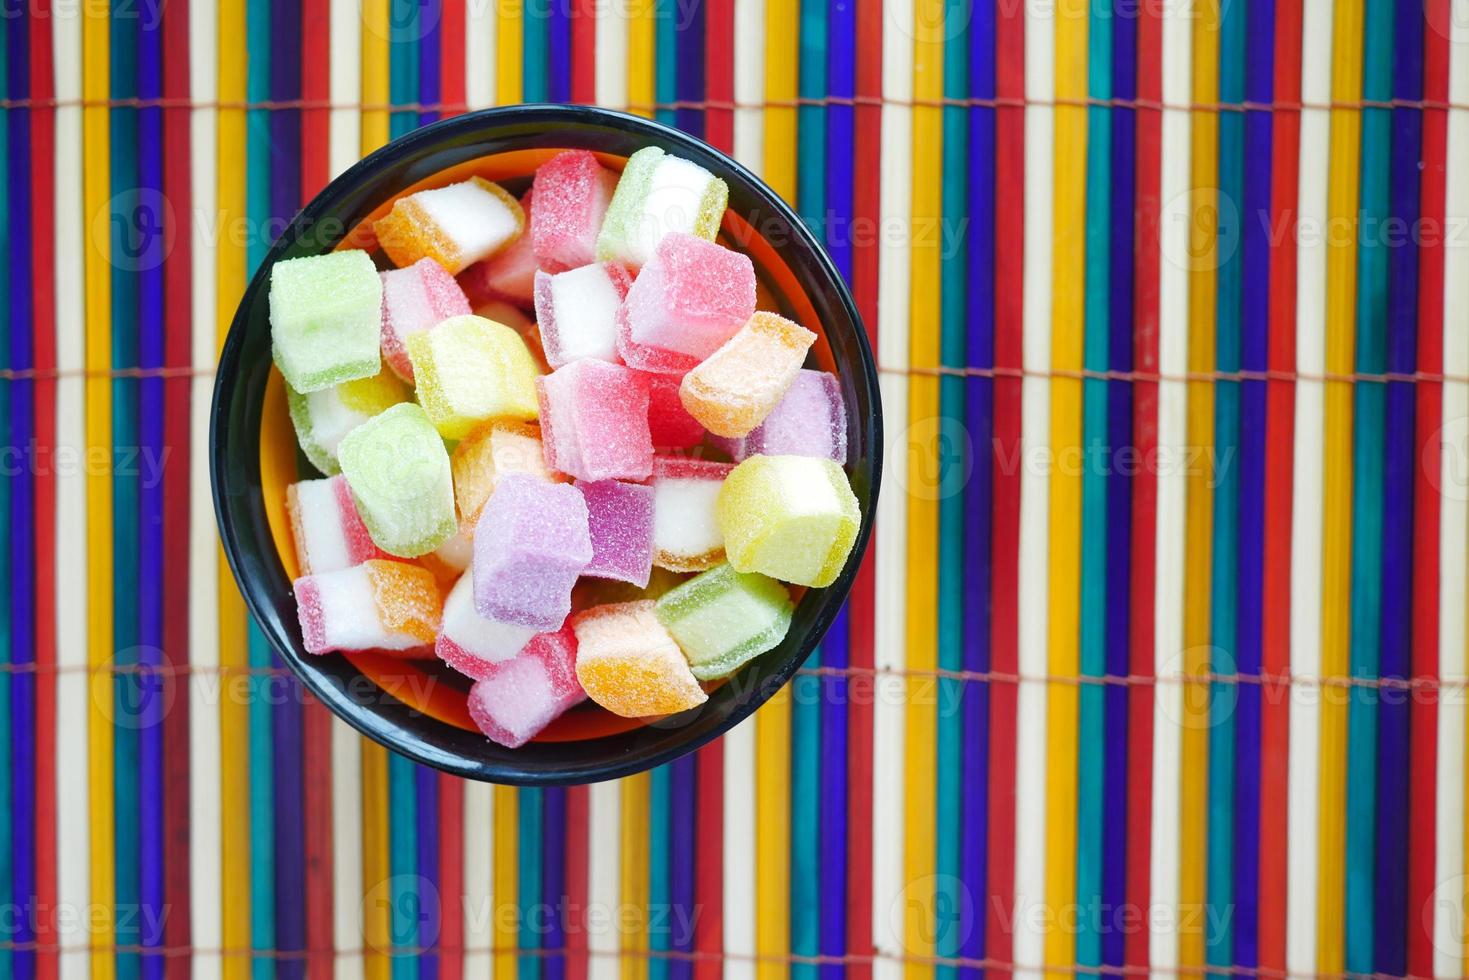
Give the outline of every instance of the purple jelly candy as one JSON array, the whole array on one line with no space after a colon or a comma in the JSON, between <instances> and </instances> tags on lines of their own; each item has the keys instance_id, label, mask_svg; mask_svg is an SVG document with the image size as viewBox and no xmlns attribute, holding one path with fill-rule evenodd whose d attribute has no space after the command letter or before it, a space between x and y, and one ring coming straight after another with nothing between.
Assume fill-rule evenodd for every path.
<instances>
[{"instance_id":1,"label":"purple jelly candy","mask_svg":"<svg viewBox=\"0 0 1469 980\"><path fill-rule=\"evenodd\" d=\"M474 533L473 585L475 610L485 618L547 632L559 629L571 609L571 592L577 578L592 558L587 506L580 491L571 485L551 483L517 473L501 477L484 507Z\"/></svg>"},{"instance_id":2,"label":"purple jelly candy","mask_svg":"<svg viewBox=\"0 0 1469 980\"><path fill-rule=\"evenodd\" d=\"M838 378L830 373L802 369L781 400L760 425L743 438L713 438L714 442L737 462L754 455L796 455L830 459L845 465L847 455L845 407Z\"/></svg>"},{"instance_id":3,"label":"purple jelly candy","mask_svg":"<svg viewBox=\"0 0 1469 980\"><path fill-rule=\"evenodd\" d=\"M575 485L584 495L589 514L589 524L593 556L583 573L589 576L625 581L642 588L647 586L651 572L653 552L653 489L649 486L612 480L590 482L578 481Z\"/></svg>"}]
</instances>

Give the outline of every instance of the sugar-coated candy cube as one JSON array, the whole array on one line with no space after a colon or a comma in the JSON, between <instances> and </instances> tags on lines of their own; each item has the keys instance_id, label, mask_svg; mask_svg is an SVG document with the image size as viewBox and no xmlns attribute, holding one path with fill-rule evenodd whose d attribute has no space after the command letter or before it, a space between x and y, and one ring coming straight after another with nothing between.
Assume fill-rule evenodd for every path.
<instances>
[{"instance_id":1,"label":"sugar-coated candy cube","mask_svg":"<svg viewBox=\"0 0 1469 980\"><path fill-rule=\"evenodd\" d=\"M473 570L475 609L483 617L544 631L559 629L571 608L571 592L577 578L592 558L587 506L580 491L568 484L551 483L521 474L509 474L498 480L475 529Z\"/></svg>"},{"instance_id":2,"label":"sugar-coated candy cube","mask_svg":"<svg viewBox=\"0 0 1469 980\"><path fill-rule=\"evenodd\" d=\"M660 147L644 147L628 159L604 218L597 242L597 258L606 261L622 261L637 268L647 262L664 236L675 231L712 241L717 235L727 203L728 191L726 183L695 163L665 154Z\"/></svg>"},{"instance_id":3,"label":"sugar-coated candy cube","mask_svg":"<svg viewBox=\"0 0 1469 980\"><path fill-rule=\"evenodd\" d=\"M731 566L741 572L758 572L787 582L814 587L826 587L836 579L853 547L860 525L860 508L843 469L831 459L789 455L785 456L754 456L737 465L724 482L718 498L718 520Z\"/></svg>"},{"instance_id":4,"label":"sugar-coated candy cube","mask_svg":"<svg viewBox=\"0 0 1469 980\"><path fill-rule=\"evenodd\" d=\"M451 668L474 679L482 678L498 663L511 659L520 653L536 633L534 629L514 624L500 622L480 616L474 608L472 574L466 573L455 582L444 601L442 625L435 642L435 654Z\"/></svg>"},{"instance_id":5,"label":"sugar-coated candy cube","mask_svg":"<svg viewBox=\"0 0 1469 980\"><path fill-rule=\"evenodd\" d=\"M621 365L590 359L571 362L536 381L540 401L542 434L546 463L550 468L584 480L622 479L643 480L652 472L653 451L648 425L648 391L640 375Z\"/></svg>"},{"instance_id":6,"label":"sugar-coated candy cube","mask_svg":"<svg viewBox=\"0 0 1469 980\"><path fill-rule=\"evenodd\" d=\"M636 601L647 599L656 600L688 579L688 574L674 572L654 565L652 569L646 586L639 587L635 584L611 579L600 579L584 576L578 583L573 595L573 607L577 609L588 608L595 605Z\"/></svg>"},{"instance_id":7,"label":"sugar-coated candy cube","mask_svg":"<svg viewBox=\"0 0 1469 980\"><path fill-rule=\"evenodd\" d=\"M692 416L714 435L729 437L745 436L765 419L792 383L817 335L789 320L771 312L756 312L744 326L722 346L683 377L680 389L682 403Z\"/></svg>"},{"instance_id":8,"label":"sugar-coated candy cube","mask_svg":"<svg viewBox=\"0 0 1469 980\"><path fill-rule=\"evenodd\" d=\"M541 269L553 272L579 267L595 261L597 240L603 220L618 182L617 174L603 167L591 151L570 150L559 154L539 167L535 173L533 188L539 205L530 223L534 253Z\"/></svg>"},{"instance_id":9,"label":"sugar-coated candy cube","mask_svg":"<svg viewBox=\"0 0 1469 980\"><path fill-rule=\"evenodd\" d=\"M277 262L271 269L269 301L273 359L289 386L304 394L377 374L381 366L379 349L382 285L372 260L363 250L347 250Z\"/></svg>"},{"instance_id":10,"label":"sugar-coated candy cube","mask_svg":"<svg viewBox=\"0 0 1469 980\"><path fill-rule=\"evenodd\" d=\"M689 414L680 397L680 379L677 375L648 373L642 373L649 387L649 424L651 439L656 450L687 449L699 445L705 437L705 428Z\"/></svg>"},{"instance_id":11,"label":"sugar-coated candy cube","mask_svg":"<svg viewBox=\"0 0 1469 980\"><path fill-rule=\"evenodd\" d=\"M293 582L305 650L313 655L335 651L381 650L394 651L409 656L432 656L432 646L441 621L441 598L432 574L408 563L371 559L362 564L330 572L303 576Z\"/></svg>"},{"instance_id":12,"label":"sugar-coated candy cube","mask_svg":"<svg viewBox=\"0 0 1469 980\"><path fill-rule=\"evenodd\" d=\"M712 440L738 462L755 455L799 455L830 459L845 464L847 454L846 411L839 380L831 373L802 369L778 404L754 430L742 438L717 438Z\"/></svg>"},{"instance_id":13,"label":"sugar-coated candy cube","mask_svg":"<svg viewBox=\"0 0 1469 980\"><path fill-rule=\"evenodd\" d=\"M425 258L406 268L382 271L383 295L381 338L383 359L396 375L411 383L415 379L406 346L407 338L451 317L471 314L468 300L454 278L433 259Z\"/></svg>"},{"instance_id":14,"label":"sugar-coated candy cube","mask_svg":"<svg viewBox=\"0 0 1469 980\"><path fill-rule=\"evenodd\" d=\"M519 308L528 308L532 305L534 279L538 266L533 250L531 235L523 233L510 244L491 257L475 263L458 275L458 282L472 303L480 304L495 300L507 301ZM520 200L526 228L531 228L533 221L533 192L528 190ZM508 322L494 315L488 318ZM475 313L487 315L476 308Z\"/></svg>"},{"instance_id":15,"label":"sugar-coated candy cube","mask_svg":"<svg viewBox=\"0 0 1469 980\"><path fill-rule=\"evenodd\" d=\"M449 456L439 435L420 406L408 402L390 408L352 431L342 441L338 456L357 508L375 544L389 554L410 559L433 551L454 535L457 530Z\"/></svg>"},{"instance_id":16,"label":"sugar-coated candy cube","mask_svg":"<svg viewBox=\"0 0 1469 980\"><path fill-rule=\"evenodd\" d=\"M716 514L716 505L723 482L734 468L731 464L674 457L657 457L654 462L652 485L654 493L654 563L661 567L680 572L703 571L725 560L725 543Z\"/></svg>"},{"instance_id":17,"label":"sugar-coated candy cube","mask_svg":"<svg viewBox=\"0 0 1469 980\"><path fill-rule=\"evenodd\" d=\"M537 635L519 656L498 665L472 686L468 702L469 714L479 729L491 740L508 748L517 748L538 734L567 710L585 700L586 696L576 675L576 638L570 629Z\"/></svg>"},{"instance_id":18,"label":"sugar-coated candy cube","mask_svg":"<svg viewBox=\"0 0 1469 980\"><path fill-rule=\"evenodd\" d=\"M740 573L724 562L671 590L656 602L655 613L684 652L695 678L706 681L725 677L753 658L776 647L784 638L791 623L793 607L788 590L782 583L758 573Z\"/></svg>"},{"instance_id":19,"label":"sugar-coated candy cube","mask_svg":"<svg viewBox=\"0 0 1469 980\"><path fill-rule=\"evenodd\" d=\"M336 452L345 435L369 419L395 404L409 400L409 392L391 372L384 368L372 377L354 380L303 395L286 385L289 412L300 446L310 462L323 474L333 475L341 471Z\"/></svg>"},{"instance_id":20,"label":"sugar-coated candy cube","mask_svg":"<svg viewBox=\"0 0 1469 980\"><path fill-rule=\"evenodd\" d=\"M617 314L632 282L626 270L616 263L594 263L554 274L537 272L535 287L535 309L546 358L551 367L559 367L576 360L589 358L618 362L617 333Z\"/></svg>"},{"instance_id":21,"label":"sugar-coated candy cube","mask_svg":"<svg viewBox=\"0 0 1469 980\"><path fill-rule=\"evenodd\" d=\"M510 327L472 315L451 318L409 338L408 348L417 381L419 402L440 432L446 439L462 439L483 422L499 418L528 421L537 418L535 383L538 369L522 338Z\"/></svg>"},{"instance_id":22,"label":"sugar-coated candy cube","mask_svg":"<svg viewBox=\"0 0 1469 980\"><path fill-rule=\"evenodd\" d=\"M443 589L448 590L469 566L472 559L472 526L466 526L462 521L457 532L433 551L419 557L418 562L432 573Z\"/></svg>"},{"instance_id":23,"label":"sugar-coated candy cube","mask_svg":"<svg viewBox=\"0 0 1469 980\"><path fill-rule=\"evenodd\" d=\"M300 481L287 488L287 507L302 575L317 574L340 570L370 559L386 557L374 544L358 512L345 478L336 476L330 478Z\"/></svg>"},{"instance_id":24,"label":"sugar-coated candy cube","mask_svg":"<svg viewBox=\"0 0 1469 980\"><path fill-rule=\"evenodd\" d=\"M451 458L456 500L462 527L473 527L500 477L510 473L520 473L548 481L561 479L546 468L539 429L531 424L498 420L476 429L456 446Z\"/></svg>"},{"instance_id":25,"label":"sugar-coated candy cube","mask_svg":"<svg viewBox=\"0 0 1469 980\"><path fill-rule=\"evenodd\" d=\"M406 267L425 257L434 259L455 276L471 265L496 253L520 236L524 229L524 215L516 199L498 185L477 177L439 188L419 191L398 199L389 213L374 224L374 232L382 249L397 266Z\"/></svg>"},{"instance_id":26,"label":"sugar-coated candy cube","mask_svg":"<svg viewBox=\"0 0 1469 980\"><path fill-rule=\"evenodd\" d=\"M642 717L672 714L698 706L708 700L679 648L655 614L653 600L596 606L578 613L571 622L578 642L576 673L589 699L622 717Z\"/></svg>"},{"instance_id":27,"label":"sugar-coated candy cube","mask_svg":"<svg viewBox=\"0 0 1469 980\"><path fill-rule=\"evenodd\" d=\"M747 322L755 310L755 277L752 262L746 255L690 235L675 233L666 236L630 287L619 317L619 350L625 363L635 368L660 373L683 374L719 348Z\"/></svg>"},{"instance_id":28,"label":"sugar-coated candy cube","mask_svg":"<svg viewBox=\"0 0 1469 980\"><path fill-rule=\"evenodd\" d=\"M597 481L579 481L575 484L585 498L589 514L589 526L593 555L583 574L594 577L616 579L646 587L652 568L653 546L653 490L649 486L612 480Z\"/></svg>"}]
</instances>

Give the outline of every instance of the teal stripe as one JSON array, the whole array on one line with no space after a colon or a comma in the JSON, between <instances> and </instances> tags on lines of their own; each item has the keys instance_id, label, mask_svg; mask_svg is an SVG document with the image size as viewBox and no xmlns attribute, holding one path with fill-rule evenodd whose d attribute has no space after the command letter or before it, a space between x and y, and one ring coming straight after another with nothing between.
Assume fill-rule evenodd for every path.
<instances>
[{"instance_id":1,"label":"teal stripe","mask_svg":"<svg viewBox=\"0 0 1469 980\"><path fill-rule=\"evenodd\" d=\"M676 20L679 15L679 0L655 0L655 101L661 106L668 106L677 100L677 75ZM660 108L655 111L656 120L668 126L676 126L676 111L671 108Z\"/></svg>"},{"instance_id":2,"label":"teal stripe","mask_svg":"<svg viewBox=\"0 0 1469 980\"><path fill-rule=\"evenodd\" d=\"M527 103L548 101L549 95L548 49L549 5L528 0L524 6L522 39L523 43L523 101ZM567 0L551 0L551 2L563 3Z\"/></svg>"},{"instance_id":3,"label":"teal stripe","mask_svg":"<svg viewBox=\"0 0 1469 980\"><path fill-rule=\"evenodd\" d=\"M818 238L825 238L826 196L826 107L819 104L801 104L797 110L797 211ZM827 17L827 0L800 0L800 21L798 93L801 100L820 100L825 98L828 36Z\"/></svg>"},{"instance_id":4,"label":"teal stripe","mask_svg":"<svg viewBox=\"0 0 1469 980\"><path fill-rule=\"evenodd\" d=\"M1083 429L1084 467L1082 492L1080 674L1100 678L1106 673L1108 451L1109 390L1106 380L1091 376L1084 381ZM1106 713L1105 690L1100 684L1081 684L1079 693L1078 794L1076 881L1078 907L1076 955L1078 965L1094 967L1101 963L1103 841ZM1112 111L1095 104L1088 109L1087 172L1084 366L1090 371L1107 371L1110 365L1110 194L1112 179ZM1093 99L1112 98L1112 0L1092 0L1089 24L1088 91Z\"/></svg>"},{"instance_id":5,"label":"teal stripe","mask_svg":"<svg viewBox=\"0 0 1469 980\"><path fill-rule=\"evenodd\" d=\"M389 753L389 851L391 918L391 940L393 947L415 949L420 945L419 927L423 897L417 862L417 803L415 763L396 753ZM391 956L391 973L393 980L418 980L419 960L416 952L401 952Z\"/></svg>"},{"instance_id":6,"label":"teal stripe","mask_svg":"<svg viewBox=\"0 0 1469 980\"><path fill-rule=\"evenodd\" d=\"M542 857L543 809L542 790L538 788L521 788L518 793L519 816L518 827L519 856L518 865L518 894L521 913L518 945L521 950L534 951L541 947L541 938L536 926L539 921L537 911L542 899ZM536 955L523 955L518 958L518 980L540 980L543 959Z\"/></svg>"},{"instance_id":7,"label":"teal stripe","mask_svg":"<svg viewBox=\"0 0 1469 980\"><path fill-rule=\"evenodd\" d=\"M820 937L820 780L821 744L820 735L821 677L811 674L799 674L791 680L792 705L790 887L790 950L796 956L818 956ZM815 964L793 962L790 967L791 980L816 980L819 968ZM812 652L806 666L813 669L820 666L821 652L819 648Z\"/></svg>"},{"instance_id":8,"label":"teal stripe","mask_svg":"<svg viewBox=\"0 0 1469 980\"><path fill-rule=\"evenodd\" d=\"M251 275L263 260L272 244L270 186L270 111L262 109L247 110L247 206L248 226L251 230L247 241L246 262ZM247 0L248 71L247 80L247 98L252 103L269 101L271 68L270 53L271 13L269 0Z\"/></svg>"},{"instance_id":9,"label":"teal stripe","mask_svg":"<svg viewBox=\"0 0 1469 980\"><path fill-rule=\"evenodd\" d=\"M1381 661L1383 472L1385 463L1385 384L1368 382L1355 385L1354 426L1351 674L1355 679L1376 680ZM1349 705L1346 855L1346 922L1364 926L1346 929L1345 961L1348 972L1371 973L1374 968L1375 874L1378 714L1379 692L1366 685L1353 685ZM1390 159L1392 140L1392 110L1384 108L1363 109L1361 155L1361 231L1358 264L1356 370L1379 375L1387 370L1388 248L1382 237L1390 206ZM1384 102L1392 98L1394 23L1392 0L1366 0L1363 100Z\"/></svg>"},{"instance_id":10,"label":"teal stripe","mask_svg":"<svg viewBox=\"0 0 1469 980\"><path fill-rule=\"evenodd\" d=\"M9 896L13 893L13 873L12 775L11 752L0 752L0 895ZM10 251L9 194L0 193L0 296L10 296ZM18 30L23 22L6 16L0 26L0 91L8 97L8 30ZM0 601L0 664L9 664L13 658L10 603ZM11 732L11 673L0 669L0 732ZM0 188L9 186L9 169L8 124L0 126ZM0 596L9 597L11 590L11 567L7 557L0 557ZM0 950L0 980L9 980L13 973L12 950ZM10 479L0 479L0 514L9 514L11 492ZM10 556L10 533L8 521L0 520L0 556ZM9 432L9 397L0 397L0 432ZM0 303L0 321L8 336L10 328L10 303ZM0 367L10 368L9 344L0 344ZM1 122L13 110L5 109Z\"/></svg>"},{"instance_id":11,"label":"teal stripe","mask_svg":"<svg viewBox=\"0 0 1469 980\"><path fill-rule=\"evenodd\" d=\"M418 101L420 12L418 0L390 0L390 39L389 88L390 102L395 105L411 105ZM413 131L419 124L419 114L416 109L390 112L390 137L394 139Z\"/></svg>"},{"instance_id":12,"label":"teal stripe","mask_svg":"<svg viewBox=\"0 0 1469 980\"><path fill-rule=\"evenodd\" d=\"M968 109L950 104L943 108L941 264L941 361L946 367L963 368L967 363L967 302L968 252L964 224L968 209ZM963 832L962 780L964 743L963 682L953 677L938 678L935 891L935 908L955 910L976 905L963 894L961 859ZM948 672L964 669L963 607L965 602L964 585L965 495L957 490L940 498L938 557L938 667ZM968 97L970 0L946 0L944 97L961 100ZM953 433L962 433L966 411L966 381L961 375L940 377L941 453L961 455L971 448ZM965 939L962 915L939 915L934 950L937 957L956 958ZM958 972L953 965L937 965L934 980L952 980ZM966 466L964 459L945 459L942 466Z\"/></svg>"},{"instance_id":13,"label":"teal stripe","mask_svg":"<svg viewBox=\"0 0 1469 980\"><path fill-rule=\"evenodd\" d=\"M671 907L669 870L670 825L670 768L665 765L651 770L649 798L649 922L654 923L663 921ZM654 953L670 950L670 932L668 928L650 928L649 933L649 949ZM648 980L667 980L669 963L667 958L654 955L648 960Z\"/></svg>"}]
</instances>

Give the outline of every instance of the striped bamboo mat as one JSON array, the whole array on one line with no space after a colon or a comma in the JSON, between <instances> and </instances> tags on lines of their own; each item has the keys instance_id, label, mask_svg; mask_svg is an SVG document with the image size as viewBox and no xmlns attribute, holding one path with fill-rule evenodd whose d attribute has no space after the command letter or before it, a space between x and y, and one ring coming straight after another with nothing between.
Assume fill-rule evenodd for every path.
<instances>
[{"instance_id":1,"label":"striped bamboo mat","mask_svg":"<svg viewBox=\"0 0 1469 980\"><path fill-rule=\"evenodd\" d=\"M0 504L0 733L0 976L613 980L937 980L1043 972L1465 975L1469 527L1469 0L167 0L4 0L0 422L7 430ZM363 154L427 121L471 108L524 101L591 102L657 116L731 153L791 200L828 243L877 342L890 444L874 545L847 610L796 682L743 726L693 757L620 783L540 791L466 784L417 767L363 741L306 699L247 620L217 545L206 474L208 406L217 349L248 276L298 205Z\"/></svg>"}]
</instances>

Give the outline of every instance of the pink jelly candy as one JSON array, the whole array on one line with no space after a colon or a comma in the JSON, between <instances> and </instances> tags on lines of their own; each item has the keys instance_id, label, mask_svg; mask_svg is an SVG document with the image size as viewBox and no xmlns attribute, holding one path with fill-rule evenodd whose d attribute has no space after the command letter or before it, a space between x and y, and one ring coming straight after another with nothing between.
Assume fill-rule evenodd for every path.
<instances>
[{"instance_id":1,"label":"pink jelly candy","mask_svg":"<svg viewBox=\"0 0 1469 980\"><path fill-rule=\"evenodd\" d=\"M839 381L836 376L826 372L802 369L782 399L758 427L742 438L712 438L713 442L726 451L736 463L754 455L796 455L831 459L845 465L847 455L846 412Z\"/></svg>"},{"instance_id":2,"label":"pink jelly candy","mask_svg":"<svg viewBox=\"0 0 1469 980\"><path fill-rule=\"evenodd\" d=\"M433 644L441 623L442 600L435 579L428 570L401 561L369 560L361 564L331 572L302 576L293 583L304 648L314 654L341 651L384 650L410 657L432 656Z\"/></svg>"},{"instance_id":3,"label":"pink jelly candy","mask_svg":"<svg viewBox=\"0 0 1469 980\"><path fill-rule=\"evenodd\" d=\"M752 262L747 256L691 235L673 232L663 238L629 290L619 319L619 349L625 363L640 370L676 374L684 373L711 354L740 329L754 312L756 284Z\"/></svg>"},{"instance_id":4,"label":"pink jelly candy","mask_svg":"<svg viewBox=\"0 0 1469 980\"><path fill-rule=\"evenodd\" d=\"M724 560L724 538L717 519L716 504L724 480L734 468L732 464L676 457L659 457L655 459L651 484L654 494L653 562L659 567L678 572L693 572L705 570Z\"/></svg>"},{"instance_id":5,"label":"pink jelly candy","mask_svg":"<svg viewBox=\"0 0 1469 980\"><path fill-rule=\"evenodd\" d=\"M648 389L640 375L621 365L589 359L574 361L537 380L543 443L547 467L584 480L624 479L645 480L652 470L653 452L648 423Z\"/></svg>"},{"instance_id":6,"label":"pink jelly candy","mask_svg":"<svg viewBox=\"0 0 1469 980\"><path fill-rule=\"evenodd\" d=\"M387 557L373 542L358 512L345 478L339 475L328 479L307 480L291 485L287 491L287 506L302 574L309 575L344 569L370 559Z\"/></svg>"},{"instance_id":7,"label":"pink jelly candy","mask_svg":"<svg viewBox=\"0 0 1469 980\"><path fill-rule=\"evenodd\" d=\"M581 492L571 485L551 483L529 476L511 473L497 481L495 489L486 502L473 536L474 556L472 567L475 609L481 617L542 631L559 629L570 611L572 587L592 557L587 507Z\"/></svg>"},{"instance_id":8,"label":"pink jelly candy","mask_svg":"<svg viewBox=\"0 0 1469 980\"><path fill-rule=\"evenodd\" d=\"M612 362L618 361L616 316L632 281L625 268L616 263L593 263L554 274L537 272L535 284L535 309L547 362L553 367L559 367L576 360L591 358Z\"/></svg>"},{"instance_id":9,"label":"pink jelly candy","mask_svg":"<svg viewBox=\"0 0 1469 980\"><path fill-rule=\"evenodd\" d=\"M585 265L596 260L596 241L618 181L617 174L603 167L592 153L584 150L571 150L558 154L536 170L533 187L538 206L530 222L530 232L535 256L541 268L552 273Z\"/></svg>"},{"instance_id":10,"label":"pink jelly candy","mask_svg":"<svg viewBox=\"0 0 1469 980\"><path fill-rule=\"evenodd\" d=\"M472 686L468 701L468 710L473 721L488 738L507 748L517 748L537 735L564 712L585 700L586 696L577 677L575 666L577 642L573 631L569 628L537 635L519 656L494 666Z\"/></svg>"},{"instance_id":11,"label":"pink jelly candy","mask_svg":"<svg viewBox=\"0 0 1469 980\"><path fill-rule=\"evenodd\" d=\"M535 634L535 629L487 619L479 615L474 608L472 574L465 573L455 584L445 599L441 629L435 641L435 651L438 657L454 670L475 679L485 676L496 664L518 655Z\"/></svg>"},{"instance_id":12,"label":"pink jelly candy","mask_svg":"<svg viewBox=\"0 0 1469 980\"><path fill-rule=\"evenodd\" d=\"M654 447L659 450L691 448L700 444L705 436L705 428L685 409L680 396L680 380L678 376L669 374L644 373L649 389L649 428Z\"/></svg>"},{"instance_id":13,"label":"pink jelly candy","mask_svg":"<svg viewBox=\"0 0 1469 980\"><path fill-rule=\"evenodd\" d=\"M393 372L406 381L413 382L414 376L406 345L409 336L427 329L450 317L469 314L471 310L468 300L455 279L434 259L425 257L406 268L381 272L383 300L381 333L383 358Z\"/></svg>"},{"instance_id":14,"label":"pink jelly candy","mask_svg":"<svg viewBox=\"0 0 1469 980\"><path fill-rule=\"evenodd\" d=\"M500 252L465 269L458 277L459 284L470 300L477 304L498 300L509 302L521 308L528 308L532 305L534 278L538 267L529 230L534 219L532 204L532 191L528 190L520 202L527 224L527 231Z\"/></svg>"},{"instance_id":15,"label":"pink jelly candy","mask_svg":"<svg viewBox=\"0 0 1469 980\"><path fill-rule=\"evenodd\" d=\"M582 492L587 504L593 555L583 574L594 577L621 580L644 588L648 584L653 559L653 490L649 486L612 480L578 481L576 485Z\"/></svg>"}]
</instances>

